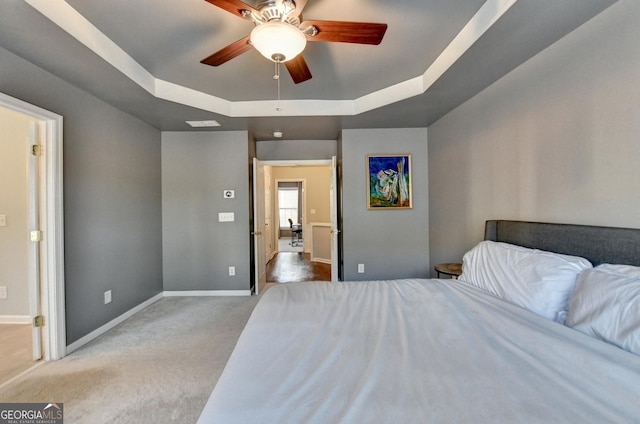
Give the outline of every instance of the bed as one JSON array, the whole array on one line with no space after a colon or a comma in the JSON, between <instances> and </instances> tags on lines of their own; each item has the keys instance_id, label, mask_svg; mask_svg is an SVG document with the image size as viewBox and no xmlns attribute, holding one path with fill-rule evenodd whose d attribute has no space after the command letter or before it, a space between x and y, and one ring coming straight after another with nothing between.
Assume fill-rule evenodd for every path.
<instances>
[{"instance_id":1,"label":"bed","mask_svg":"<svg viewBox=\"0 0 640 424\"><path fill-rule=\"evenodd\" d=\"M640 421L640 234L640 230L510 221L487 221L485 239L465 255L461 280L425 279L355 282L282 284L267 290L257 305L199 419L199 423L565 423L627 423ZM552 293L541 297L542 287L552 286ZM537 278L545 284L531 284L530 278Z\"/></svg>"}]
</instances>

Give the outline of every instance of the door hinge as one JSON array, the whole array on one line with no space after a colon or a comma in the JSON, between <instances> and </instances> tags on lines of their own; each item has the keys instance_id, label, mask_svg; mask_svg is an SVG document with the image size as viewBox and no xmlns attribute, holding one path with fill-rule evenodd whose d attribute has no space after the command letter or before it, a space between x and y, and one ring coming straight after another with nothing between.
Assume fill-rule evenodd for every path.
<instances>
[{"instance_id":1,"label":"door hinge","mask_svg":"<svg viewBox=\"0 0 640 424\"><path fill-rule=\"evenodd\" d=\"M30 241L35 242L41 242L43 239L43 231L39 230L34 230L30 232Z\"/></svg>"},{"instance_id":2,"label":"door hinge","mask_svg":"<svg viewBox=\"0 0 640 424\"><path fill-rule=\"evenodd\" d=\"M35 156L40 156L44 154L44 150L42 145L35 144L37 145L31 145L31 154Z\"/></svg>"},{"instance_id":3,"label":"door hinge","mask_svg":"<svg viewBox=\"0 0 640 424\"><path fill-rule=\"evenodd\" d=\"M44 327L45 323L45 317L41 315L39 315L34 318L34 327Z\"/></svg>"}]
</instances>

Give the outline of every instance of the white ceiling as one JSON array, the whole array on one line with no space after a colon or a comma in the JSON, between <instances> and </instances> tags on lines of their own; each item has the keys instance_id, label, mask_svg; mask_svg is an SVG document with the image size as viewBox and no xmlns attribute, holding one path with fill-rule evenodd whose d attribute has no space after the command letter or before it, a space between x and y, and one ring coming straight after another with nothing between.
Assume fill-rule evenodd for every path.
<instances>
[{"instance_id":1,"label":"white ceiling","mask_svg":"<svg viewBox=\"0 0 640 424\"><path fill-rule=\"evenodd\" d=\"M308 0L302 16L306 19L388 23L388 30L379 46L318 42L308 43L304 55L314 78L294 85L284 69L281 81L282 111L276 111L277 86L273 78L274 64L252 50L218 67L203 65L200 60L248 34L254 25L202 0L56 0L11 0L0 3L0 46L20 56L162 130L189 131L186 120L215 119L223 125L213 131L250 130L258 140L271 139L273 130L284 131L284 139L335 139L343 128L425 127L612 4L616 0L408 0L391 2L387 0ZM245 0L250 6L256 0Z\"/></svg>"}]
</instances>

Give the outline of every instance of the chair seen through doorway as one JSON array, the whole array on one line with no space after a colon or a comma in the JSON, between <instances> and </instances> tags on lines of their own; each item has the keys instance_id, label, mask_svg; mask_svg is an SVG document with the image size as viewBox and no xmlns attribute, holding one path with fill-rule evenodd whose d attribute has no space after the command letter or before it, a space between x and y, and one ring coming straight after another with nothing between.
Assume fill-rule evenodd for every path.
<instances>
[{"instance_id":1,"label":"chair seen through doorway","mask_svg":"<svg viewBox=\"0 0 640 424\"><path fill-rule=\"evenodd\" d=\"M303 239L302 238L302 228L301 224L293 224L293 222L291 218L288 219L290 225L291 237L291 241L290 246L295 247L302 246Z\"/></svg>"}]
</instances>

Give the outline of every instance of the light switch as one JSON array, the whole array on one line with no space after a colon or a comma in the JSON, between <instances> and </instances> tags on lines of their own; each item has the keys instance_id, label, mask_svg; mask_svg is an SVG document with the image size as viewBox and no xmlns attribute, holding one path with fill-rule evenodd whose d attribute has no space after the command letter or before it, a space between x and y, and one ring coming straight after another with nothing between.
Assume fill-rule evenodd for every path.
<instances>
[{"instance_id":1,"label":"light switch","mask_svg":"<svg viewBox=\"0 0 640 424\"><path fill-rule=\"evenodd\" d=\"M223 212L218 214L219 216L219 222L234 222L235 219L234 214L233 212Z\"/></svg>"},{"instance_id":2,"label":"light switch","mask_svg":"<svg viewBox=\"0 0 640 424\"><path fill-rule=\"evenodd\" d=\"M0 214L0 227L4 227L7 226L7 219L5 214Z\"/></svg>"}]
</instances>

